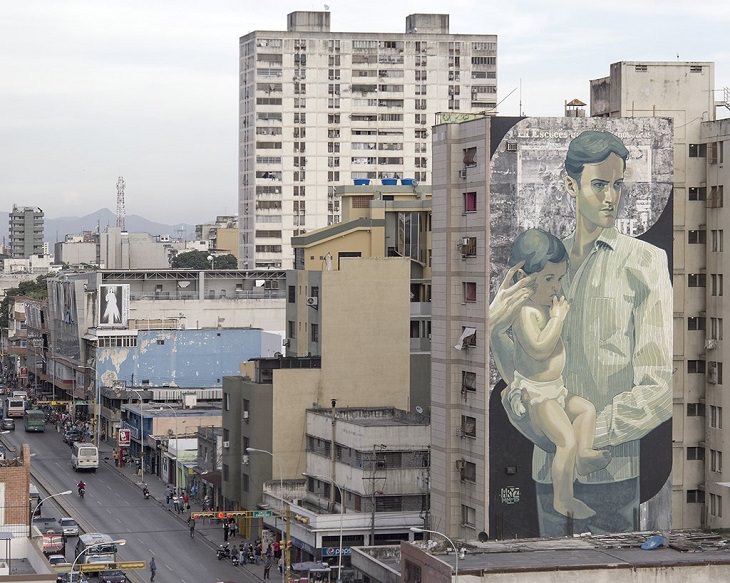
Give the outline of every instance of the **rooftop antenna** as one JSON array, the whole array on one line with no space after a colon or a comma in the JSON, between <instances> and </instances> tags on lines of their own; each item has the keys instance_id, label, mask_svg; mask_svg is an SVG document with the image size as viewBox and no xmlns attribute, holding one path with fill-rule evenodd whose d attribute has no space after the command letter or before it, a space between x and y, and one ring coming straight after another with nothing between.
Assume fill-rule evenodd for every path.
<instances>
[{"instance_id":1,"label":"rooftop antenna","mask_svg":"<svg viewBox=\"0 0 730 583\"><path fill-rule=\"evenodd\" d=\"M116 226L122 229L122 231L126 231L126 214L124 192L125 186L126 184L122 176L118 176L117 187L117 199L116 222Z\"/></svg>"}]
</instances>

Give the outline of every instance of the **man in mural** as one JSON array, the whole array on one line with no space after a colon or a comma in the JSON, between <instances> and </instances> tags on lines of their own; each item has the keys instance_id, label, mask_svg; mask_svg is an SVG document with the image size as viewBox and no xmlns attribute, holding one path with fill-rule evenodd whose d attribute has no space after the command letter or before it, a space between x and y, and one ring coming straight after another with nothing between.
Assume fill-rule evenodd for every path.
<instances>
[{"instance_id":1,"label":"man in mural","mask_svg":"<svg viewBox=\"0 0 730 583\"><path fill-rule=\"evenodd\" d=\"M586 131L571 141L566 158L564 186L567 193L575 202L576 220L575 231L563 241L569 257L569 268L563 281L563 292L571 307L562 330L566 359L563 375L567 390L591 402L597 412L594 448L608 450L611 460L606 468L577 478L573 495L591 506L597 515L576 523L576 530L590 530L597 533L631 531L638 525L640 439L672 416L671 372L672 296L666 253L647 243L619 233L615 227L628 151L619 138L606 131ZM551 469L554 447L506 406L510 421L536 444L533 455L533 477L536 482L538 517L541 536L565 535L565 517L554 511ZM491 326L492 351L503 378L509 382L514 378L513 345L500 316L501 325ZM490 315L505 312L496 295L490 307Z\"/></svg>"}]
</instances>

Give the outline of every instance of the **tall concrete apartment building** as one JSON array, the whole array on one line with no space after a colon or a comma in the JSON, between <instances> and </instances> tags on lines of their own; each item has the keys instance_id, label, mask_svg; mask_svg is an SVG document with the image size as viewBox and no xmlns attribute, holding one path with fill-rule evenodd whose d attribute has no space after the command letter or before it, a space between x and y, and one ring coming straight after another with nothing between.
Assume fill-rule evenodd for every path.
<instances>
[{"instance_id":1,"label":"tall concrete apartment building","mask_svg":"<svg viewBox=\"0 0 730 583\"><path fill-rule=\"evenodd\" d=\"M356 180L412 178L419 182L431 183L431 127L438 112L456 114L493 110L496 106L497 36L450 34L448 14L413 14L406 17L404 33L331 32L329 12L293 12L287 16L287 31L254 31L240 38L239 183L240 268L293 268L291 237L340 221L340 201L335 185Z\"/></svg>"},{"instance_id":2,"label":"tall concrete apartment building","mask_svg":"<svg viewBox=\"0 0 730 583\"><path fill-rule=\"evenodd\" d=\"M725 144L730 140L730 119L717 120L730 107L729 90L716 91L713 62L621 62L612 64L609 76L591 81L591 118L628 118L638 124L666 122L642 118L670 118L672 123L673 157L671 172L673 244L668 241L673 279L672 420L671 424L671 477L662 500L671 507L673 528L727 528L730 523L730 470L722 460L730 445L723 423L723 411L730 403L723 389L724 264L724 183L730 176L724 165ZM503 406L488 394L496 379L489 378L488 291L498 283L489 263L497 247L507 245L515 234L505 237L500 224L511 210L501 207L489 172L493 156L502 154L502 146L490 140L500 125L514 126L518 119L487 118L460 124L445 124L434 126L432 384L432 527L455 537L474 538L484 531L490 536L509 535L521 519L519 507L530 490L518 487L495 490L489 482L498 474L516 482L525 469L495 462L492 437L506 426L494 426L490 408ZM530 164L557 177L561 170L539 158L523 160L522 171ZM545 136L552 136L550 128L570 127L570 122L545 120ZM665 451L644 451L642 461L657 457L664 464ZM636 528L645 528L644 506L635 518ZM504 152L521 146L505 139ZM552 206L559 200L557 189L549 200ZM552 225L556 231L566 227L558 221ZM650 193L659 185L650 183ZM523 531L522 537L537 534ZM545 202L538 196L533 204Z\"/></svg>"},{"instance_id":3,"label":"tall concrete apartment building","mask_svg":"<svg viewBox=\"0 0 730 583\"><path fill-rule=\"evenodd\" d=\"M9 215L10 256L15 259L26 259L34 255L44 254L44 213L39 207L25 207L14 205Z\"/></svg>"}]
</instances>

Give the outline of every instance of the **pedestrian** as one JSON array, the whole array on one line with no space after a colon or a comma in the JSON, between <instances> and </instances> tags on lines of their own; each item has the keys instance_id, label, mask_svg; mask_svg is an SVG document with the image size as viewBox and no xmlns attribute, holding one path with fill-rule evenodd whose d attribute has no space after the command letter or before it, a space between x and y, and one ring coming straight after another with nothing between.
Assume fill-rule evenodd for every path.
<instances>
[{"instance_id":1,"label":"pedestrian","mask_svg":"<svg viewBox=\"0 0 730 583\"><path fill-rule=\"evenodd\" d=\"M272 562L271 558L267 556L266 561L264 565L264 569L263 578L265 580L270 579L269 574L271 568Z\"/></svg>"},{"instance_id":2,"label":"pedestrian","mask_svg":"<svg viewBox=\"0 0 730 583\"><path fill-rule=\"evenodd\" d=\"M173 495L173 505L175 512L180 513L180 497L177 495Z\"/></svg>"},{"instance_id":3,"label":"pedestrian","mask_svg":"<svg viewBox=\"0 0 730 583\"><path fill-rule=\"evenodd\" d=\"M244 542L240 543L238 551L239 565L243 565L246 564L245 549Z\"/></svg>"},{"instance_id":4,"label":"pedestrian","mask_svg":"<svg viewBox=\"0 0 730 583\"><path fill-rule=\"evenodd\" d=\"M274 557L278 560L281 556L281 551L280 542L281 541L277 540L273 543L273 549Z\"/></svg>"},{"instance_id":5,"label":"pedestrian","mask_svg":"<svg viewBox=\"0 0 730 583\"><path fill-rule=\"evenodd\" d=\"M190 532L190 537L194 539L195 525L195 521L194 519L191 515L188 520L188 524Z\"/></svg>"},{"instance_id":6,"label":"pedestrian","mask_svg":"<svg viewBox=\"0 0 730 583\"><path fill-rule=\"evenodd\" d=\"M156 564L155 559L156 558L152 557L150 563L149 568L150 566L150 582L154 582L156 571Z\"/></svg>"},{"instance_id":7,"label":"pedestrian","mask_svg":"<svg viewBox=\"0 0 730 583\"><path fill-rule=\"evenodd\" d=\"M229 534L229 524L226 519L225 521L224 519L223 529L224 533L224 542L228 542Z\"/></svg>"},{"instance_id":8,"label":"pedestrian","mask_svg":"<svg viewBox=\"0 0 730 583\"><path fill-rule=\"evenodd\" d=\"M183 503L185 511L190 509L190 498L187 492L183 491Z\"/></svg>"},{"instance_id":9,"label":"pedestrian","mask_svg":"<svg viewBox=\"0 0 730 583\"><path fill-rule=\"evenodd\" d=\"M115 467L118 467L119 465L119 453L116 448L113 451L113 458Z\"/></svg>"},{"instance_id":10,"label":"pedestrian","mask_svg":"<svg viewBox=\"0 0 730 583\"><path fill-rule=\"evenodd\" d=\"M165 491L166 503L166 504L169 510L171 500L172 498L172 490L168 484Z\"/></svg>"},{"instance_id":11,"label":"pedestrian","mask_svg":"<svg viewBox=\"0 0 730 583\"><path fill-rule=\"evenodd\" d=\"M262 555L262 547L260 542L256 545L255 550L255 558L256 564L257 566L260 562Z\"/></svg>"},{"instance_id":12,"label":"pedestrian","mask_svg":"<svg viewBox=\"0 0 730 583\"><path fill-rule=\"evenodd\" d=\"M230 537L233 538L236 536L237 530L237 524L235 521L235 519L231 518L229 523Z\"/></svg>"},{"instance_id":13,"label":"pedestrian","mask_svg":"<svg viewBox=\"0 0 730 583\"><path fill-rule=\"evenodd\" d=\"M284 566L284 560L283 556L280 556L278 560L278 565L279 573L282 574L283 574Z\"/></svg>"}]
</instances>

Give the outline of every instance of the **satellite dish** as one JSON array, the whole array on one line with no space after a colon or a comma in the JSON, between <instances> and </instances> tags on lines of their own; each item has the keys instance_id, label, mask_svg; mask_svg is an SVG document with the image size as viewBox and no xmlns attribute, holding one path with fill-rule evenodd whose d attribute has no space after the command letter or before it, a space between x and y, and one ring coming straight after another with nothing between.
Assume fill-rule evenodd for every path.
<instances>
[{"instance_id":1,"label":"satellite dish","mask_svg":"<svg viewBox=\"0 0 730 583\"><path fill-rule=\"evenodd\" d=\"M415 409L418 414L423 414L424 411L422 406L418 405Z\"/></svg>"}]
</instances>

